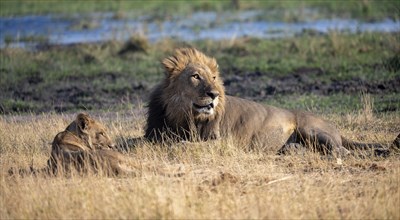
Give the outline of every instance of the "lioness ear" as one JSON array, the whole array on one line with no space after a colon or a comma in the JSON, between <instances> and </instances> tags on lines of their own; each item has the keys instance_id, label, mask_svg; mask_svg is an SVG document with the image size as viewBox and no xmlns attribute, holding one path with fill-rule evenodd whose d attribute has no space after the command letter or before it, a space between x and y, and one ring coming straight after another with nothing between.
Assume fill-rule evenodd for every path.
<instances>
[{"instance_id":1,"label":"lioness ear","mask_svg":"<svg viewBox=\"0 0 400 220\"><path fill-rule=\"evenodd\" d=\"M77 115L76 122L81 132L86 133L87 133L88 128L90 119L88 115L84 113L80 113Z\"/></svg>"}]
</instances>

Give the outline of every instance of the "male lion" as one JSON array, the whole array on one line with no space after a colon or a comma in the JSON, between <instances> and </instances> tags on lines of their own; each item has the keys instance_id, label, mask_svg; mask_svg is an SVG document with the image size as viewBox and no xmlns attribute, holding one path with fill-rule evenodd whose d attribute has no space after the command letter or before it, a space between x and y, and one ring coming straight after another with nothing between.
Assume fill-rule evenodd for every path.
<instances>
[{"instance_id":1,"label":"male lion","mask_svg":"<svg viewBox=\"0 0 400 220\"><path fill-rule=\"evenodd\" d=\"M215 59L208 57L194 48L182 48L176 50L175 54L163 60L162 63L166 71L166 78L155 88L150 97L145 137L153 141L171 140L175 141L186 140L205 140L216 139L220 137L231 137L239 144L247 148L259 147L284 153L287 148L302 146L313 146L321 152L339 155L350 153L347 149L364 148L376 148L377 153L385 153L389 152L377 144L364 144L349 141L341 136L336 128L328 122L309 113L305 112L287 110L254 102L236 97L225 95L222 80L219 75L218 65Z\"/></svg>"},{"instance_id":2,"label":"male lion","mask_svg":"<svg viewBox=\"0 0 400 220\"><path fill-rule=\"evenodd\" d=\"M133 171L127 168L128 158L114 149L115 145L107 133L106 127L86 114L80 113L72 123L63 131L56 135L53 141L51 155L48 161L48 169L54 174L56 174L68 171L72 168L82 171L92 170L96 172L100 170L108 175L119 174L127 174Z\"/></svg>"}]
</instances>

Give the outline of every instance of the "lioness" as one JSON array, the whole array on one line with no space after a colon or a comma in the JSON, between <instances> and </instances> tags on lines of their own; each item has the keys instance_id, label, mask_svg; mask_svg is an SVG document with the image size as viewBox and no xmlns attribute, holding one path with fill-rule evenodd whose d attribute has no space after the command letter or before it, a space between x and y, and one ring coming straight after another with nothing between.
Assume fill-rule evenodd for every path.
<instances>
[{"instance_id":1,"label":"lioness","mask_svg":"<svg viewBox=\"0 0 400 220\"><path fill-rule=\"evenodd\" d=\"M347 149L376 147L377 152L386 153L388 152L378 144L365 144L352 142L341 136L336 128L328 122L309 113L305 112L287 110L267 105L262 105L252 101L225 95L223 82L220 76L217 63L215 59L207 56L194 48L182 48L176 50L175 54L162 61L166 74L165 79L155 88L150 97L145 137L153 141L161 141L165 139L174 140L202 140L217 139L221 137L231 137L240 144L248 148L259 147L283 153L287 148L302 146L314 146L318 151L338 155L349 154Z\"/></svg>"},{"instance_id":2,"label":"lioness","mask_svg":"<svg viewBox=\"0 0 400 220\"><path fill-rule=\"evenodd\" d=\"M68 171L72 168L82 171L92 170L96 172L100 170L106 174L110 175L115 174L128 174L134 171L127 168L128 158L124 155L118 152L113 149L115 145L107 133L105 126L103 125L86 114L80 113L72 123L63 131L57 134L54 139L52 145L51 155L48 161L48 168L51 173L57 174Z\"/></svg>"}]
</instances>

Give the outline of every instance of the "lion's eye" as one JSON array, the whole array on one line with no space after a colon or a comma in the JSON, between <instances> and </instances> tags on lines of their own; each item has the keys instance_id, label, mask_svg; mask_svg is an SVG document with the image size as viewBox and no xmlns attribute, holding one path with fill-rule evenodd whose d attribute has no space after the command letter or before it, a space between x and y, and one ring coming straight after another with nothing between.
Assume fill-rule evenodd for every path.
<instances>
[{"instance_id":1,"label":"lion's eye","mask_svg":"<svg viewBox=\"0 0 400 220\"><path fill-rule=\"evenodd\" d=\"M217 76L213 76L213 80L215 81L216 77Z\"/></svg>"},{"instance_id":2,"label":"lion's eye","mask_svg":"<svg viewBox=\"0 0 400 220\"><path fill-rule=\"evenodd\" d=\"M104 132L99 132L98 134L102 136L106 135L105 134Z\"/></svg>"},{"instance_id":3,"label":"lion's eye","mask_svg":"<svg viewBox=\"0 0 400 220\"><path fill-rule=\"evenodd\" d=\"M194 74L191 76L195 79L199 80L200 78L199 74Z\"/></svg>"}]
</instances>

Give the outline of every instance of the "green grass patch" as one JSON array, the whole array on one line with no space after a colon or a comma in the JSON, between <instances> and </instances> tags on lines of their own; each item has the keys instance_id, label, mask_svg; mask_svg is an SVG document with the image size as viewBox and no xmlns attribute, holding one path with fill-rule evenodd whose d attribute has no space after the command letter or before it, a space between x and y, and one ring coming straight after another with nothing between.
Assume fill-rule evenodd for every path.
<instances>
[{"instance_id":1,"label":"green grass patch","mask_svg":"<svg viewBox=\"0 0 400 220\"><path fill-rule=\"evenodd\" d=\"M34 112L40 109L40 103L36 103L31 101L15 100L11 99L6 99L5 101L4 99L0 105L0 113L2 114L6 112Z\"/></svg>"},{"instance_id":2,"label":"green grass patch","mask_svg":"<svg viewBox=\"0 0 400 220\"><path fill-rule=\"evenodd\" d=\"M387 70L383 67L384 63L391 59L400 50L399 41L397 34L373 34L369 33L361 34L340 34L333 32L325 36L309 36L307 35L285 39L262 40L258 39L237 39L231 42L198 42L199 47L208 52L217 58L220 65L224 73L238 73L238 70L243 70L238 74L250 71L258 71L266 73L270 76L280 76L291 73L295 70L301 67L317 67L323 69L323 74L318 76L319 78L344 80L356 77L368 80L376 80L384 78L392 78L398 74L398 71L391 70ZM390 61L392 64L396 61Z\"/></svg>"},{"instance_id":3,"label":"green grass patch","mask_svg":"<svg viewBox=\"0 0 400 220\"><path fill-rule=\"evenodd\" d=\"M305 110L322 114L340 114L357 112L363 110L365 104L362 99L363 95L361 94L348 94L338 93L333 95L325 96L312 94L296 95L277 95L270 99L265 100L265 104L271 105L283 108L295 110ZM400 99L398 93L390 93L388 94L378 94L370 95L373 104L372 108L375 113L379 113L397 111L400 109Z\"/></svg>"},{"instance_id":4,"label":"green grass patch","mask_svg":"<svg viewBox=\"0 0 400 220\"><path fill-rule=\"evenodd\" d=\"M25 36L15 37L8 35L7 34L4 38L4 42L7 46L8 45L12 43L22 42L27 43L46 43L50 40L45 36L41 35L29 35Z\"/></svg>"}]
</instances>

